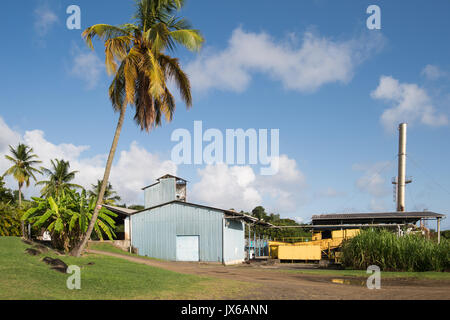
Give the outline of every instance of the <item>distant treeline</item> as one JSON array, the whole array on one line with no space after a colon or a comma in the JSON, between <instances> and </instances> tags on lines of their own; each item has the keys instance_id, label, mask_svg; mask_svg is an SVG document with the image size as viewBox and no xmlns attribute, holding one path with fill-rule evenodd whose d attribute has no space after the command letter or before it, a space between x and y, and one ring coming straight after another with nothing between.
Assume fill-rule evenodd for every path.
<instances>
[{"instance_id":1,"label":"distant treeline","mask_svg":"<svg viewBox=\"0 0 450 320\"><path fill-rule=\"evenodd\" d=\"M297 241L301 238L311 238L311 228L269 228L256 225L251 228L251 237L253 237L255 232L262 237L269 238L273 240L292 241ZM276 226L300 226L302 225L292 219L286 218L280 218L280 214L269 213L271 214L266 213L265 208L261 206L257 206L259 207L254 208L251 213L243 212L257 218L265 221ZM245 233L246 237L248 237L248 227Z\"/></svg>"}]
</instances>

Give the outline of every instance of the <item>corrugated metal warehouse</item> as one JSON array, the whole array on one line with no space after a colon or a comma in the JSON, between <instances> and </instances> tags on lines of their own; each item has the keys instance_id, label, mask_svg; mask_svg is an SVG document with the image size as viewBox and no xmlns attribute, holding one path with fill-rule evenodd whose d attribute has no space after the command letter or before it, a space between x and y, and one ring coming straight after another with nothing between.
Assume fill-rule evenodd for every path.
<instances>
[{"instance_id":1,"label":"corrugated metal warehouse","mask_svg":"<svg viewBox=\"0 0 450 320\"><path fill-rule=\"evenodd\" d=\"M131 242L133 247L137 249L139 255L174 261L193 261L220 262L226 264L242 263L245 259L245 221L255 223L255 218L233 211L215 208L186 202L186 180L171 175L167 175L158 179L156 183L143 189L145 193L145 209L130 216L131 220Z\"/></svg>"}]
</instances>

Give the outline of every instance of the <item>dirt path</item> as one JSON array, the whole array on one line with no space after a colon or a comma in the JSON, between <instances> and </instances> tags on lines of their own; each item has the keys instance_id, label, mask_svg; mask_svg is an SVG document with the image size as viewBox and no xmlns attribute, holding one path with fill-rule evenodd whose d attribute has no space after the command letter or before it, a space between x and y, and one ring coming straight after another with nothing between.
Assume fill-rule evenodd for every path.
<instances>
[{"instance_id":1,"label":"dirt path","mask_svg":"<svg viewBox=\"0 0 450 320\"><path fill-rule=\"evenodd\" d=\"M304 274L287 272L274 267L255 266L251 265L225 266L218 264L172 262L153 260L94 250L88 250L89 253L105 255L124 259L134 262L186 274L192 274L210 277L222 278L253 283L259 285L257 289L242 296L236 297L236 299L300 299L304 300L315 299L335 300L362 299L375 299L398 300L409 299L442 300L450 300L450 281L413 279L391 279L381 280L381 290L369 290L365 285L366 278L355 278ZM332 283L335 278L350 280L349 284Z\"/></svg>"}]
</instances>

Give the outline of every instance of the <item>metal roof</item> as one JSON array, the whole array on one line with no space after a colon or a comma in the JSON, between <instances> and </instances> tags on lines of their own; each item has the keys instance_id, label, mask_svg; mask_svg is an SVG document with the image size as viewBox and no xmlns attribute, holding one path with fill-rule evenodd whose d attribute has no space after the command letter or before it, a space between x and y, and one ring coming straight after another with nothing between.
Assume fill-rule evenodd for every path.
<instances>
[{"instance_id":1,"label":"metal roof","mask_svg":"<svg viewBox=\"0 0 450 320\"><path fill-rule=\"evenodd\" d=\"M223 209L209 206L191 203L177 200L174 200L161 204L132 213L133 215L139 213L154 209L160 207L170 204L174 203L178 203L184 205L192 206L220 211L221 211L225 214L225 218L235 218L243 220L249 223L261 225L268 227L274 227L274 225L249 215L242 213L236 211Z\"/></svg>"},{"instance_id":2,"label":"metal roof","mask_svg":"<svg viewBox=\"0 0 450 320\"><path fill-rule=\"evenodd\" d=\"M159 181L157 182L152 184L141 189L142 190L144 190L156 185L160 183Z\"/></svg>"},{"instance_id":3,"label":"metal roof","mask_svg":"<svg viewBox=\"0 0 450 320\"><path fill-rule=\"evenodd\" d=\"M316 215L312 216L312 225L340 224L359 223L357 224L370 223L414 223L421 219L441 219L447 216L433 212L386 212L382 213L363 213L341 214L330 214Z\"/></svg>"},{"instance_id":4,"label":"metal roof","mask_svg":"<svg viewBox=\"0 0 450 320\"><path fill-rule=\"evenodd\" d=\"M118 207L104 204L103 207L115 213L116 213L128 216L132 215L138 211L136 210L126 208Z\"/></svg>"},{"instance_id":5,"label":"metal roof","mask_svg":"<svg viewBox=\"0 0 450 320\"><path fill-rule=\"evenodd\" d=\"M181 180L185 182L189 182L188 181L184 179L170 174L167 174L155 180L160 181L162 179L171 178L175 178L177 180Z\"/></svg>"},{"instance_id":6,"label":"metal roof","mask_svg":"<svg viewBox=\"0 0 450 320\"><path fill-rule=\"evenodd\" d=\"M160 180L168 178L173 178L177 180L180 180L187 183L188 181L184 179L173 175L167 174L163 176L157 179L156 178L157 182L143 188L140 190L144 190L156 185L160 183Z\"/></svg>"}]
</instances>

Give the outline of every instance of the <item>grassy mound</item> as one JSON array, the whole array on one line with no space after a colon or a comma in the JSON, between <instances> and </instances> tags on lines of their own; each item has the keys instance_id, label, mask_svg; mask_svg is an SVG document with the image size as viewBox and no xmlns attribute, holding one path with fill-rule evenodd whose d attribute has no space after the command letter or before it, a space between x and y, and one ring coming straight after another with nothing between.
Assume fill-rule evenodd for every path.
<instances>
[{"instance_id":1,"label":"grassy mound","mask_svg":"<svg viewBox=\"0 0 450 320\"><path fill-rule=\"evenodd\" d=\"M112 243L108 242L90 242L88 245L88 249L106 252L119 254L134 257L138 257L143 259L147 259L159 261L165 261L163 260L151 257L144 256L140 256L136 254L128 252L114 246Z\"/></svg>"},{"instance_id":2,"label":"grassy mound","mask_svg":"<svg viewBox=\"0 0 450 320\"><path fill-rule=\"evenodd\" d=\"M183 274L132 262L118 258L90 254L79 258L64 256L58 256L55 252L49 251L35 256L27 254L25 250L32 247L22 242L20 238L10 237L0 237L0 291L0 300L16 300L20 299L31 300L39 299L50 300L133 299L221 299L238 296L247 289L246 285L240 282ZM58 258L68 265L78 265L81 269L81 290L69 290L66 285L67 280L70 275L55 271L42 261L44 257Z\"/></svg>"},{"instance_id":3,"label":"grassy mound","mask_svg":"<svg viewBox=\"0 0 450 320\"><path fill-rule=\"evenodd\" d=\"M357 236L344 242L342 249L342 261L345 267L356 269L366 269L371 265L376 265L385 271L408 271L413 272L436 271L450 271L450 242L444 239L439 245L435 242L426 239L417 235L407 235L399 237L394 233L384 230L376 230L370 229L362 232Z\"/></svg>"}]
</instances>

